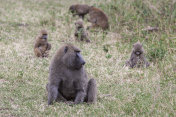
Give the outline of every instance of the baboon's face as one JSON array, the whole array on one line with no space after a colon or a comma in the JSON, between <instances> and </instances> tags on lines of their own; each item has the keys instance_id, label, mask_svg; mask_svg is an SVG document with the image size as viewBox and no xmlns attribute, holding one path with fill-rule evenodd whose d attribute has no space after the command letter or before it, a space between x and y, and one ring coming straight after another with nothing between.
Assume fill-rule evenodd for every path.
<instances>
[{"instance_id":1,"label":"baboon's face","mask_svg":"<svg viewBox=\"0 0 176 117\"><path fill-rule=\"evenodd\" d=\"M141 51L137 51L134 53L138 56L141 55Z\"/></svg>"},{"instance_id":2,"label":"baboon's face","mask_svg":"<svg viewBox=\"0 0 176 117\"><path fill-rule=\"evenodd\" d=\"M40 35L40 39L44 40L43 41L47 40L47 35L48 37L47 32L46 30L41 30Z\"/></svg>"},{"instance_id":3,"label":"baboon's face","mask_svg":"<svg viewBox=\"0 0 176 117\"><path fill-rule=\"evenodd\" d=\"M76 12L75 11L75 6L71 5L73 6L70 6L69 11L72 13Z\"/></svg>"},{"instance_id":4,"label":"baboon's face","mask_svg":"<svg viewBox=\"0 0 176 117\"><path fill-rule=\"evenodd\" d=\"M41 38L46 40L47 38L47 34L43 34Z\"/></svg>"},{"instance_id":5,"label":"baboon's face","mask_svg":"<svg viewBox=\"0 0 176 117\"><path fill-rule=\"evenodd\" d=\"M82 67L85 63L85 62L81 54L79 49L75 48L73 48L65 47L64 52L65 53L63 57L63 61L64 63L67 67L67 68L75 70L78 70L82 68Z\"/></svg>"},{"instance_id":6,"label":"baboon's face","mask_svg":"<svg viewBox=\"0 0 176 117\"><path fill-rule=\"evenodd\" d=\"M134 53L138 56L142 54L143 54L143 48L141 44L136 44L132 46L134 47Z\"/></svg>"}]
</instances>

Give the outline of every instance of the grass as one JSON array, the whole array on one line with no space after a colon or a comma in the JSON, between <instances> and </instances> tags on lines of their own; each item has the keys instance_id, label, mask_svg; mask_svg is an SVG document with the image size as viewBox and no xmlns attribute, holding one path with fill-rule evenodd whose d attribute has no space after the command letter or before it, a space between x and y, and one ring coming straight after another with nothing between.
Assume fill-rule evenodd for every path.
<instances>
[{"instance_id":1,"label":"grass","mask_svg":"<svg viewBox=\"0 0 176 117\"><path fill-rule=\"evenodd\" d=\"M0 0L0 116L4 117L11 116L17 117L30 116L42 117L47 116L104 116L164 116L176 117L176 26L176 2L173 0L132 0L83 0L36 0ZM89 76L96 79L98 87L98 100L96 104L92 105L82 104L71 106L61 103L55 103L51 106L47 106L47 95L45 87L48 80L48 71L51 58L58 49L66 42L71 42L82 50L82 54L87 62L85 66ZM78 42L74 40L74 23L78 17L73 17L68 11L69 6L76 3L85 3L96 6L104 11L109 16L110 29L107 34L100 32L89 32L91 43ZM151 64L149 68L131 69L124 67L124 63L130 56L132 44L138 41L142 41L146 55ZM43 59L34 57L33 48L35 39L39 31L44 28L49 32L49 41L52 45L49 57ZM141 30L148 26L158 27L160 31L154 32L148 32ZM90 25L85 19L85 26Z\"/></svg>"}]
</instances>

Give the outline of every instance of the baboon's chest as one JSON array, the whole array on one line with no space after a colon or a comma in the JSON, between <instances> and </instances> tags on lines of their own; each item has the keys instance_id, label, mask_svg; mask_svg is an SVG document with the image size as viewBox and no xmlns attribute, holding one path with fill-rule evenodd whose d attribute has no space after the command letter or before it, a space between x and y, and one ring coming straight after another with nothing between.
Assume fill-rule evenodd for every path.
<instances>
[{"instance_id":1,"label":"baboon's chest","mask_svg":"<svg viewBox=\"0 0 176 117\"><path fill-rule=\"evenodd\" d=\"M39 49L43 52L47 50L47 46L43 45L45 46L40 46Z\"/></svg>"},{"instance_id":2,"label":"baboon's chest","mask_svg":"<svg viewBox=\"0 0 176 117\"><path fill-rule=\"evenodd\" d=\"M76 89L75 89L73 81L63 81L61 85L61 93L62 93L64 97L75 97L76 93Z\"/></svg>"},{"instance_id":3,"label":"baboon's chest","mask_svg":"<svg viewBox=\"0 0 176 117\"><path fill-rule=\"evenodd\" d=\"M48 44L44 43L40 45L39 48L42 52L45 52L47 49L47 45Z\"/></svg>"},{"instance_id":4,"label":"baboon's chest","mask_svg":"<svg viewBox=\"0 0 176 117\"><path fill-rule=\"evenodd\" d=\"M136 62L136 66L139 67L143 66L144 62L140 57L137 57Z\"/></svg>"},{"instance_id":5,"label":"baboon's chest","mask_svg":"<svg viewBox=\"0 0 176 117\"><path fill-rule=\"evenodd\" d=\"M74 88L74 82L73 81L65 80L64 82L63 80L62 87L65 89L70 90Z\"/></svg>"},{"instance_id":6,"label":"baboon's chest","mask_svg":"<svg viewBox=\"0 0 176 117\"><path fill-rule=\"evenodd\" d=\"M73 97L73 98L75 97L78 90L85 90L86 86L84 85L87 84L87 77L85 77L84 73L80 71L68 71L64 73L64 77L66 78L63 78L60 88L61 89L61 93L62 93L64 97Z\"/></svg>"}]
</instances>

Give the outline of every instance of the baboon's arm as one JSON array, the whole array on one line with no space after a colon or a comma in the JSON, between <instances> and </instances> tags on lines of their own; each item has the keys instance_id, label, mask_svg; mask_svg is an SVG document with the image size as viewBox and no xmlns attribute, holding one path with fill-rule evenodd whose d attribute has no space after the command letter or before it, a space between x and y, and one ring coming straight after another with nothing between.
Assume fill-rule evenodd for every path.
<instances>
[{"instance_id":1,"label":"baboon's arm","mask_svg":"<svg viewBox=\"0 0 176 117\"><path fill-rule=\"evenodd\" d=\"M61 82L61 80L57 79L57 81L50 82L48 89L48 105L52 104L54 102L52 101L57 101L58 98L64 101L66 101L66 99L60 94L59 90L59 86Z\"/></svg>"},{"instance_id":2,"label":"baboon's arm","mask_svg":"<svg viewBox=\"0 0 176 117\"><path fill-rule=\"evenodd\" d=\"M51 48L51 44L47 43L47 50L50 50Z\"/></svg>"},{"instance_id":3,"label":"baboon's arm","mask_svg":"<svg viewBox=\"0 0 176 117\"><path fill-rule=\"evenodd\" d=\"M75 85L75 87L77 91L76 97L74 102L75 104L82 103L83 102L86 95L86 93L84 89L83 82L76 82Z\"/></svg>"},{"instance_id":4,"label":"baboon's arm","mask_svg":"<svg viewBox=\"0 0 176 117\"><path fill-rule=\"evenodd\" d=\"M51 85L49 86L48 99L48 105L50 105L54 102L52 101L56 101L58 94L58 86L56 85Z\"/></svg>"},{"instance_id":5,"label":"baboon's arm","mask_svg":"<svg viewBox=\"0 0 176 117\"><path fill-rule=\"evenodd\" d=\"M41 45L39 41L36 41L35 46L34 44L34 48L37 48Z\"/></svg>"},{"instance_id":6,"label":"baboon's arm","mask_svg":"<svg viewBox=\"0 0 176 117\"><path fill-rule=\"evenodd\" d=\"M87 94L83 91L79 91L79 93L78 91L74 102L75 104L82 103L83 102L86 95Z\"/></svg>"},{"instance_id":7,"label":"baboon's arm","mask_svg":"<svg viewBox=\"0 0 176 117\"><path fill-rule=\"evenodd\" d=\"M148 62L144 56L143 55L143 60L147 68L148 66L149 68L150 63Z\"/></svg>"},{"instance_id":8,"label":"baboon's arm","mask_svg":"<svg viewBox=\"0 0 176 117\"><path fill-rule=\"evenodd\" d=\"M35 48L34 50L35 54L37 57L41 57L42 55L41 50L39 48Z\"/></svg>"}]
</instances>

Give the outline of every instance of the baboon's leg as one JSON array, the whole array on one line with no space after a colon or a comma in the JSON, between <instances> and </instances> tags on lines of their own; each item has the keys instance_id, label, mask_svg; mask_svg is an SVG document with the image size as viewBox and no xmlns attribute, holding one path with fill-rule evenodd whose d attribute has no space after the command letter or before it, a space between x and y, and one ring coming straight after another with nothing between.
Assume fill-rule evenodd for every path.
<instances>
[{"instance_id":1,"label":"baboon's leg","mask_svg":"<svg viewBox=\"0 0 176 117\"><path fill-rule=\"evenodd\" d=\"M66 102L68 100L64 98L62 94L58 91L58 94L56 102L57 101L61 101Z\"/></svg>"},{"instance_id":2,"label":"baboon's leg","mask_svg":"<svg viewBox=\"0 0 176 117\"><path fill-rule=\"evenodd\" d=\"M87 30L89 30L97 28L99 26L97 24L93 24L92 22L92 25L87 27Z\"/></svg>"},{"instance_id":3,"label":"baboon's leg","mask_svg":"<svg viewBox=\"0 0 176 117\"><path fill-rule=\"evenodd\" d=\"M130 59L130 66L131 68L135 68L138 61L138 59L137 58L134 58Z\"/></svg>"},{"instance_id":4,"label":"baboon's leg","mask_svg":"<svg viewBox=\"0 0 176 117\"><path fill-rule=\"evenodd\" d=\"M54 102L52 101L55 101L57 100L58 92L58 86L54 85L49 85L48 88L48 105L50 105Z\"/></svg>"},{"instance_id":5,"label":"baboon's leg","mask_svg":"<svg viewBox=\"0 0 176 117\"><path fill-rule=\"evenodd\" d=\"M46 51L43 53L43 57L48 57L49 55L49 51Z\"/></svg>"},{"instance_id":6,"label":"baboon's leg","mask_svg":"<svg viewBox=\"0 0 176 117\"><path fill-rule=\"evenodd\" d=\"M92 17L88 17L87 20L87 21L91 23L96 24L97 19Z\"/></svg>"},{"instance_id":7,"label":"baboon's leg","mask_svg":"<svg viewBox=\"0 0 176 117\"><path fill-rule=\"evenodd\" d=\"M97 23L97 19L93 18L90 18L90 17L86 20L91 23L92 23L92 25L87 27L87 30L92 29L98 27Z\"/></svg>"},{"instance_id":8,"label":"baboon's leg","mask_svg":"<svg viewBox=\"0 0 176 117\"><path fill-rule=\"evenodd\" d=\"M75 101L74 99L74 104L78 104L83 102L86 95L86 93L82 91L79 91L76 96Z\"/></svg>"},{"instance_id":9,"label":"baboon's leg","mask_svg":"<svg viewBox=\"0 0 176 117\"><path fill-rule=\"evenodd\" d=\"M147 58L143 57L144 62L147 68L148 66L149 68L150 64L146 59Z\"/></svg>"},{"instance_id":10,"label":"baboon's leg","mask_svg":"<svg viewBox=\"0 0 176 117\"><path fill-rule=\"evenodd\" d=\"M62 95L59 91L60 80L58 81L54 81L57 83L55 84L49 84L47 85L48 95L48 105L50 105L54 102L53 101L63 100L61 101L67 101Z\"/></svg>"},{"instance_id":11,"label":"baboon's leg","mask_svg":"<svg viewBox=\"0 0 176 117\"><path fill-rule=\"evenodd\" d=\"M36 56L38 57L42 57L42 53L39 48L35 48L35 50L34 51Z\"/></svg>"},{"instance_id":12,"label":"baboon's leg","mask_svg":"<svg viewBox=\"0 0 176 117\"><path fill-rule=\"evenodd\" d=\"M87 103L95 103L97 99L97 87L95 79L90 79L88 83L87 97Z\"/></svg>"},{"instance_id":13,"label":"baboon's leg","mask_svg":"<svg viewBox=\"0 0 176 117\"><path fill-rule=\"evenodd\" d=\"M84 15L81 15L78 17L84 20Z\"/></svg>"},{"instance_id":14,"label":"baboon's leg","mask_svg":"<svg viewBox=\"0 0 176 117\"><path fill-rule=\"evenodd\" d=\"M67 101L60 93L58 90L58 93L56 101ZM49 84L47 84L46 87L47 93L49 90Z\"/></svg>"}]
</instances>

